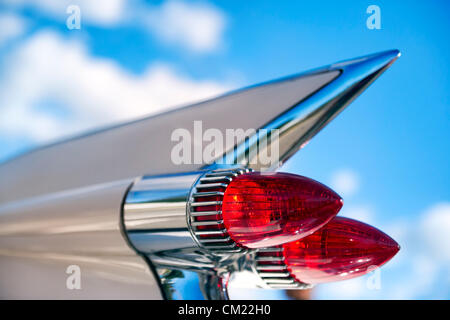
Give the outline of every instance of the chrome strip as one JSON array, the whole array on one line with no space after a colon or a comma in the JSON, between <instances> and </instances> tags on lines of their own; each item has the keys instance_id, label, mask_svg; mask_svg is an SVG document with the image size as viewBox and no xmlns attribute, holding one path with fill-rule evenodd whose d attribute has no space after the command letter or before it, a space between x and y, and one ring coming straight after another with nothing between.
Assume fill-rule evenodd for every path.
<instances>
[{"instance_id":1,"label":"chrome strip","mask_svg":"<svg viewBox=\"0 0 450 320\"><path fill-rule=\"evenodd\" d=\"M177 229L183 229L187 230L186 217L186 201L193 184L203 172L196 171L191 173L165 175L163 176L150 176L144 177L136 181L128 193L124 205L124 224L128 232L139 231L150 233L153 229L159 231L166 229L170 230Z\"/></svg>"}]
</instances>

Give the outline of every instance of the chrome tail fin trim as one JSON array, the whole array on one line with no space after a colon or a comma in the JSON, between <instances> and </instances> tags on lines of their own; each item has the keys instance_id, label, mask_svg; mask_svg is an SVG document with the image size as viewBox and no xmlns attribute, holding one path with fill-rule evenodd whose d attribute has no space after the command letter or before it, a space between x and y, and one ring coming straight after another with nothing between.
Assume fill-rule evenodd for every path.
<instances>
[{"instance_id":1,"label":"chrome tail fin trim","mask_svg":"<svg viewBox=\"0 0 450 320\"><path fill-rule=\"evenodd\" d=\"M208 166L213 167L225 163L238 163L259 171L272 171L278 167L301 148L324 127L332 120L380 75L400 56L400 52L395 49L337 63L304 74L305 77L320 73L338 71L340 75L303 100L267 123L246 140L241 142L216 160L215 164ZM274 139L279 146L279 160L275 163L271 163L269 167L260 162L261 153L267 151ZM267 138L267 133L272 130L277 130L277 139ZM257 149L262 140L266 140L264 150Z\"/></svg>"}]
</instances>

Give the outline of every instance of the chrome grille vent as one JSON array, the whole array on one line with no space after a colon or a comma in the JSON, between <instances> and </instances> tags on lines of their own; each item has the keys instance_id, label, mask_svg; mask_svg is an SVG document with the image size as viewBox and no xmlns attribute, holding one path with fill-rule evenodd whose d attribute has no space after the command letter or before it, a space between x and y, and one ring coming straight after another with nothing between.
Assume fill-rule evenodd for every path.
<instances>
[{"instance_id":1,"label":"chrome grille vent","mask_svg":"<svg viewBox=\"0 0 450 320\"><path fill-rule=\"evenodd\" d=\"M212 251L218 252L239 252L244 250L235 243L230 237L224 225L222 217L222 202L225 190L234 177L252 171L252 169L244 168L235 168L233 169L221 169L208 172L201 177L193 187L188 204L187 212L188 216L187 218L191 233L199 246Z\"/></svg>"},{"instance_id":2,"label":"chrome grille vent","mask_svg":"<svg viewBox=\"0 0 450 320\"><path fill-rule=\"evenodd\" d=\"M312 285L299 282L291 275L284 261L283 248L281 247L274 247L270 248L257 249L255 259L255 268L257 273L268 287L274 289L307 289L312 287Z\"/></svg>"}]
</instances>

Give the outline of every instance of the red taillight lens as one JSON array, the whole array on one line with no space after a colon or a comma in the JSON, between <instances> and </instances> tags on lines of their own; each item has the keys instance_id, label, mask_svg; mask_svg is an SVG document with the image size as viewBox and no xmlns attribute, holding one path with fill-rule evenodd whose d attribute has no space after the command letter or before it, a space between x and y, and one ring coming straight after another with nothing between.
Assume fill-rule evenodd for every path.
<instances>
[{"instance_id":1,"label":"red taillight lens","mask_svg":"<svg viewBox=\"0 0 450 320\"><path fill-rule=\"evenodd\" d=\"M300 239L309 235L323 226L338 213L343 203L341 198L335 192L318 182L302 176L284 173L277 173L269 175L257 173L247 173L236 177L230 182L225 191L222 204L222 215L224 225L231 239L242 246L250 248L259 248L273 246Z\"/></svg>"},{"instance_id":2,"label":"red taillight lens","mask_svg":"<svg viewBox=\"0 0 450 320\"><path fill-rule=\"evenodd\" d=\"M300 282L312 284L335 281L353 278L367 273L389 261L400 249L398 244L390 237L374 227L352 219L340 217L336 217L325 226L313 234L301 240L283 244L283 251L284 261L290 273Z\"/></svg>"}]
</instances>

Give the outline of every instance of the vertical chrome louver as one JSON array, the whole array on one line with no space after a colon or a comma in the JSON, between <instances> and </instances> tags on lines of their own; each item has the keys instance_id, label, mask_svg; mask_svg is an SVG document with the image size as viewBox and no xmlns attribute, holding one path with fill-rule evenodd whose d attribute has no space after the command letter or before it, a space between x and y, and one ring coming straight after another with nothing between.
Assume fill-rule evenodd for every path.
<instances>
[{"instance_id":1,"label":"vertical chrome louver","mask_svg":"<svg viewBox=\"0 0 450 320\"><path fill-rule=\"evenodd\" d=\"M307 289L313 286L311 285L298 282L290 273L287 266L284 262L285 258L283 255L283 247L273 247L271 248L258 249L255 256L255 265L254 267L256 272L268 287L274 289Z\"/></svg>"},{"instance_id":2,"label":"vertical chrome louver","mask_svg":"<svg viewBox=\"0 0 450 320\"><path fill-rule=\"evenodd\" d=\"M253 170L246 168L234 168L232 169L221 169L210 171L201 176L192 189L188 203L187 212L187 222L193 237L199 246L217 253L222 252L226 253L239 252L244 249L240 247L230 238L224 225L221 208L224 193L229 183L237 176Z\"/></svg>"}]
</instances>

